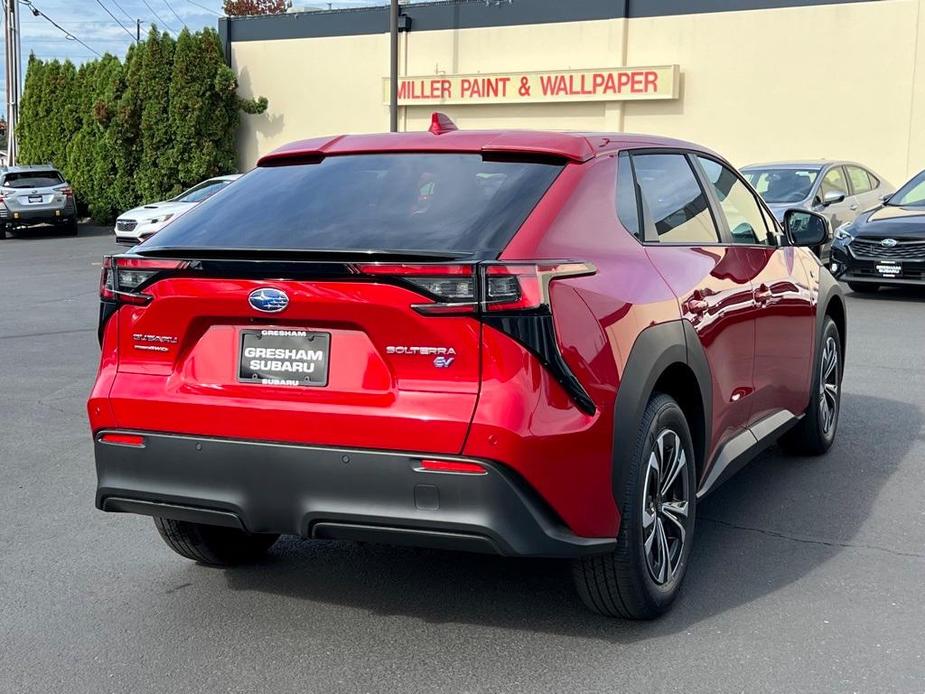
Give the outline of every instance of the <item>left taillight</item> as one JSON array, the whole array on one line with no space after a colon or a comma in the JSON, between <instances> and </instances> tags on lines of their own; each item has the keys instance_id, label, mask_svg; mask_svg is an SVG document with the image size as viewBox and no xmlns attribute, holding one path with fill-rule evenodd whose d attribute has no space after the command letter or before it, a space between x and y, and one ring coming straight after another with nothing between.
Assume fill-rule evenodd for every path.
<instances>
[{"instance_id":1,"label":"left taillight","mask_svg":"<svg viewBox=\"0 0 925 694\"><path fill-rule=\"evenodd\" d=\"M181 260L138 258L119 256L106 256L103 261L100 280L100 296L102 300L138 305L146 305L153 297L140 291L157 278L189 267L189 261Z\"/></svg>"}]
</instances>

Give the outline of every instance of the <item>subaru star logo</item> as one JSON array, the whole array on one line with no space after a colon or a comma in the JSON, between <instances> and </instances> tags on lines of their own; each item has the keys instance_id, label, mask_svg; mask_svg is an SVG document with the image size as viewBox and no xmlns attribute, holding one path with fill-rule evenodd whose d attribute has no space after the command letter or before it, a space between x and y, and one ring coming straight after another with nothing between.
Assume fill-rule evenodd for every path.
<instances>
[{"instance_id":1,"label":"subaru star logo","mask_svg":"<svg viewBox=\"0 0 925 694\"><path fill-rule=\"evenodd\" d=\"M270 313L280 312L286 308L289 302L289 298L286 293L278 289L265 287L253 291L249 296L248 300L251 307L259 311Z\"/></svg>"},{"instance_id":2,"label":"subaru star logo","mask_svg":"<svg viewBox=\"0 0 925 694\"><path fill-rule=\"evenodd\" d=\"M890 248L895 247L898 243L898 241L892 238L886 238L881 241L881 245L885 247Z\"/></svg>"}]
</instances>

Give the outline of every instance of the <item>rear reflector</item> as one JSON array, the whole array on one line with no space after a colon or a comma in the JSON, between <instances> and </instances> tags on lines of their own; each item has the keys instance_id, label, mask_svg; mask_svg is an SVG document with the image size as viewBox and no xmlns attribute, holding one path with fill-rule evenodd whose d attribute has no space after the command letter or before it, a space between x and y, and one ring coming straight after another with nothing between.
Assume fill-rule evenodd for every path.
<instances>
[{"instance_id":1,"label":"rear reflector","mask_svg":"<svg viewBox=\"0 0 925 694\"><path fill-rule=\"evenodd\" d=\"M111 433L104 433L99 440L104 443L119 445L137 447L144 447L145 441L143 436L131 434Z\"/></svg>"},{"instance_id":2,"label":"rear reflector","mask_svg":"<svg viewBox=\"0 0 925 694\"><path fill-rule=\"evenodd\" d=\"M487 470L481 465L477 463L448 460L425 459L420 461L419 465L415 469L420 472L432 472L462 474L483 475L487 475Z\"/></svg>"}]
</instances>

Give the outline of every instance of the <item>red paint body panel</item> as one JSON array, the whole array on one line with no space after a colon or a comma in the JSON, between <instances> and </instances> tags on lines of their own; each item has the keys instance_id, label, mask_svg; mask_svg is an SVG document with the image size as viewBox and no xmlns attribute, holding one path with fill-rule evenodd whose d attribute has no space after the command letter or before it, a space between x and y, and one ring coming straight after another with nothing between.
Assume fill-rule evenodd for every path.
<instances>
[{"instance_id":1,"label":"red paint body panel","mask_svg":"<svg viewBox=\"0 0 925 694\"><path fill-rule=\"evenodd\" d=\"M762 416L781 408L800 413L808 401L817 279L799 257L803 249L712 245L699 247L642 244L622 227L615 208L617 153L625 148L665 146L708 151L676 140L620 134L550 133L445 130L431 132L320 138L287 145L261 159L260 165L278 165L310 157L363 153L411 151L551 155L569 162L499 257L499 261L568 260L593 264L595 275L553 279L548 294L558 352L593 402L593 414L582 410L536 354L505 332L472 315L420 315L411 305L430 301L420 293L379 278L307 281L170 277L143 289L153 298L144 306L125 305L104 325L102 362L88 405L92 430L115 428L230 438L466 456L493 461L515 471L573 533L587 537L615 537L621 517L612 492L614 450L633 443L614 440L614 408L634 345L646 327L685 320L691 324L709 363L712 391L711 438L706 443L708 464L725 441ZM331 334L329 384L321 388L265 386L238 382L236 375L240 331L259 326L323 331ZM260 315L248 306L248 294L262 286L284 290L291 300L284 314ZM387 346L453 347L457 353L452 368L435 368L432 356L388 353ZM167 336L166 350L145 350L137 335Z\"/></svg>"}]
</instances>

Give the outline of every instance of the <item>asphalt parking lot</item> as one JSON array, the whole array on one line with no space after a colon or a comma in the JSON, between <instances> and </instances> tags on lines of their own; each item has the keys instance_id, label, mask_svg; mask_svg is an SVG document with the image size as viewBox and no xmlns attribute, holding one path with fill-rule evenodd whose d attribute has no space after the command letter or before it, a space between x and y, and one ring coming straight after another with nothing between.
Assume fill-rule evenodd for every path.
<instances>
[{"instance_id":1,"label":"asphalt parking lot","mask_svg":"<svg viewBox=\"0 0 925 694\"><path fill-rule=\"evenodd\" d=\"M659 622L638 624L596 618L579 604L565 564L409 549L287 539L277 544L268 560L258 566L224 571L195 565L175 555L160 541L149 518L104 514L93 508L95 476L84 403L97 367L97 288L100 256L116 248L107 229L84 227L77 239L35 235L0 242L0 630L0 692L253 691L352 692L662 692L925 692L925 436L925 291L884 291L872 298L849 294L849 338L842 418L837 443L824 459L795 459L771 450L700 505L695 555L680 602Z\"/></svg>"}]
</instances>

